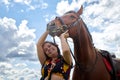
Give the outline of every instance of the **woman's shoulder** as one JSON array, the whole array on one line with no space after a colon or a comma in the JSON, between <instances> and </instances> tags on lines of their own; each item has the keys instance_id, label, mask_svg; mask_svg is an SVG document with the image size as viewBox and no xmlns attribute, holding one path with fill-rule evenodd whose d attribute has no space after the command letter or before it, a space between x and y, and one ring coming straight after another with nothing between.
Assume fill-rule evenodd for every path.
<instances>
[{"instance_id":1,"label":"woman's shoulder","mask_svg":"<svg viewBox=\"0 0 120 80\"><path fill-rule=\"evenodd\" d=\"M63 63L63 65L66 65L71 67L72 69L73 65L74 64L71 65L67 63L64 59L62 55L61 56L61 60Z\"/></svg>"},{"instance_id":2,"label":"woman's shoulder","mask_svg":"<svg viewBox=\"0 0 120 80\"><path fill-rule=\"evenodd\" d=\"M50 63L51 61L51 59L46 59L42 65L43 66Z\"/></svg>"},{"instance_id":3,"label":"woman's shoulder","mask_svg":"<svg viewBox=\"0 0 120 80\"><path fill-rule=\"evenodd\" d=\"M62 55L59 57L59 58L63 64L69 65L65 60Z\"/></svg>"}]
</instances>

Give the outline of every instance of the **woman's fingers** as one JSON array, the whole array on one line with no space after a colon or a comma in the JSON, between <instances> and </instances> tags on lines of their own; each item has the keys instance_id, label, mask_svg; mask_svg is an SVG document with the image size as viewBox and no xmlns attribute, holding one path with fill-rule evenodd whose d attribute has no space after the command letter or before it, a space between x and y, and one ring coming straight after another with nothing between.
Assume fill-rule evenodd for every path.
<instances>
[{"instance_id":1,"label":"woman's fingers","mask_svg":"<svg viewBox=\"0 0 120 80\"><path fill-rule=\"evenodd\" d=\"M65 38L68 38L69 36L68 30L63 33Z\"/></svg>"}]
</instances>

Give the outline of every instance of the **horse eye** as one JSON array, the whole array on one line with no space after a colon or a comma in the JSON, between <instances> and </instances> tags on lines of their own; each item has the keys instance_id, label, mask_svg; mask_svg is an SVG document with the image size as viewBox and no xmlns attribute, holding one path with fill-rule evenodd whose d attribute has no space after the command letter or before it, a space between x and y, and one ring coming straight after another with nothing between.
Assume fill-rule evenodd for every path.
<instances>
[{"instance_id":1,"label":"horse eye","mask_svg":"<svg viewBox=\"0 0 120 80\"><path fill-rule=\"evenodd\" d=\"M59 17L54 18L57 19L59 19Z\"/></svg>"},{"instance_id":2,"label":"horse eye","mask_svg":"<svg viewBox=\"0 0 120 80\"><path fill-rule=\"evenodd\" d=\"M71 15L70 18L72 19L77 18L75 16Z\"/></svg>"}]
</instances>

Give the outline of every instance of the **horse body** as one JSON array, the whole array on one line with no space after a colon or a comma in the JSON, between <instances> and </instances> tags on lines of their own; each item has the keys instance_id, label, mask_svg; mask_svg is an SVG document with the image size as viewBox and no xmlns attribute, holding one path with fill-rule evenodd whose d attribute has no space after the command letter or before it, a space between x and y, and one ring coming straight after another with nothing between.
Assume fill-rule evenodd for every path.
<instances>
[{"instance_id":1,"label":"horse body","mask_svg":"<svg viewBox=\"0 0 120 80\"><path fill-rule=\"evenodd\" d=\"M100 57L99 59L98 57L98 61L99 60L101 61L98 62L97 63L93 70L89 72L84 72L80 70L77 66L77 64L74 69L73 76L72 80L111 80L110 76L107 70L106 69L105 64L104 66L103 60L102 62ZM98 66L99 66L99 67L98 68Z\"/></svg>"},{"instance_id":2,"label":"horse body","mask_svg":"<svg viewBox=\"0 0 120 80\"><path fill-rule=\"evenodd\" d=\"M77 12L71 11L70 11L66 13L62 16L60 17L56 17L54 21L53 19L49 24L48 22L48 27L47 27L50 31L50 35L54 37L55 35L59 36L59 35L67 30L68 30L69 34L69 38L70 36L73 40L74 48L74 54L75 66L74 68L72 80L111 80L111 76L107 69L106 70L106 66L103 61L103 58L99 51L94 47L93 43L92 38L85 24L81 18L79 17L82 13L82 8L83 10L82 6ZM120 62L116 65L120 67ZM119 78L118 80L120 80Z\"/></svg>"}]
</instances>

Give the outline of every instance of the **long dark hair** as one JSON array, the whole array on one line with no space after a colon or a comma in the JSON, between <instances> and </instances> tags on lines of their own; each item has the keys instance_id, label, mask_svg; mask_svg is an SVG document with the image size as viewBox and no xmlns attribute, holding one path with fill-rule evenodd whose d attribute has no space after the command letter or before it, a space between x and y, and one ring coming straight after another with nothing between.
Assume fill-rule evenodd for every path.
<instances>
[{"instance_id":1,"label":"long dark hair","mask_svg":"<svg viewBox=\"0 0 120 80\"><path fill-rule=\"evenodd\" d=\"M46 43L49 43L57 48L58 56L59 57L61 57L60 50L57 44L49 41L46 41L42 44L42 48ZM51 58L47 56L45 52L44 53L46 57L46 59L50 59Z\"/></svg>"}]
</instances>

